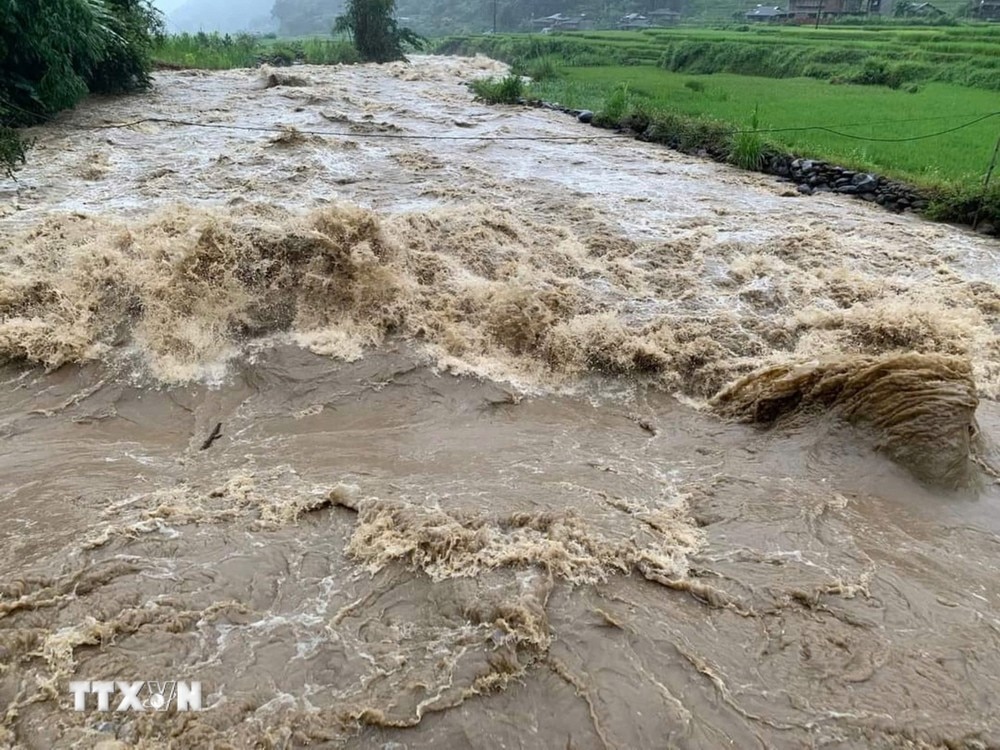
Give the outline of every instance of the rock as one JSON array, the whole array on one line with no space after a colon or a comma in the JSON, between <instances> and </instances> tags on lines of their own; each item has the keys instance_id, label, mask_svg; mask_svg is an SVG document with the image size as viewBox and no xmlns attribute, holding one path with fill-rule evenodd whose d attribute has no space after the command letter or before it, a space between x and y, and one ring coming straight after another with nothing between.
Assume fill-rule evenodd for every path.
<instances>
[{"instance_id":1,"label":"rock","mask_svg":"<svg viewBox=\"0 0 1000 750\"><path fill-rule=\"evenodd\" d=\"M813 194L813 188L806 184L801 184L796 187L798 192L805 195L809 195Z\"/></svg>"},{"instance_id":2,"label":"rock","mask_svg":"<svg viewBox=\"0 0 1000 750\"><path fill-rule=\"evenodd\" d=\"M589 110L583 110L576 116L579 122L588 124L592 122L594 117L594 113Z\"/></svg>"},{"instance_id":3,"label":"rock","mask_svg":"<svg viewBox=\"0 0 1000 750\"><path fill-rule=\"evenodd\" d=\"M865 193L858 196L862 199L869 202L875 202L876 196L872 193Z\"/></svg>"},{"instance_id":4,"label":"rock","mask_svg":"<svg viewBox=\"0 0 1000 750\"><path fill-rule=\"evenodd\" d=\"M799 166L800 169L805 172L811 172L815 167L816 163L811 160L801 160Z\"/></svg>"},{"instance_id":5,"label":"rock","mask_svg":"<svg viewBox=\"0 0 1000 750\"><path fill-rule=\"evenodd\" d=\"M288 74L276 71L268 71L264 78L264 82L265 88L286 87L298 87L309 86L310 82L304 77Z\"/></svg>"},{"instance_id":6,"label":"rock","mask_svg":"<svg viewBox=\"0 0 1000 750\"><path fill-rule=\"evenodd\" d=\"M858 193L863 193L874 192L879 184L875 175L860 173L854 176L851 181L856 188Z\"/></svg>"},{"instance_id":7,"label":"rock","mask_svg":"<svg viewBox=\"0 0 1000 750\"><path fill-rule=\"evenodd\" d=\"M834 182L834 187L835 189L850 185L852 180L845 178L841 177ZM855 190L851 192L856 192Z\"/></svg>"},{"instance_id":8,"label":"rock","mask_svg":"<svg viewBox=\"0 0 1000 750\"><path fill-rule=\"evenodd\" d=\"M980 222L976 228L977 232L988 235L993 235L997 234L997 229L992 223L983 221L985 222Z\"/></svg>"},{"instance_id":9,"label":"rock","mask_svg":"<svg viewBox=\"0 0 1000 750\"><path fill-rule=\"evenodd\" d=\"M852 195L858 193L858 189L855 185L845 184L834 188L834 192L842 194L848 194Z\"/></svg>"}]
</instances>

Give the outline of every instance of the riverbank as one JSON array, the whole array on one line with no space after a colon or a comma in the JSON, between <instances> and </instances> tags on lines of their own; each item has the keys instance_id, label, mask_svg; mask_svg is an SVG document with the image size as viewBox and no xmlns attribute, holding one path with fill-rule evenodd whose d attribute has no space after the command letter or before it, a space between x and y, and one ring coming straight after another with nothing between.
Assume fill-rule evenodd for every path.
<instances>
[{"instance_id":1,"label":"riverbank","mask_svg":"<svg viewBox=\"0 0 1000 750\"><path fill-rule=\"evenodd\" d=\"M995 180L988 189L986 177L995 154L1000 107L991 88L1000 75L982 78L972 72L992 71L1000 56L982 56L998 47L996 29L972 26L935 29L763 29L746 32L694 29L456 38L440 43L438 51L487 54L510 64L514 72L533 79L519 98L549 102L572 111L594 111L594 124L621 130L690 153L785 177L791 176L790 164L797 159L873 176L892 189L884 202L905 209L915 206L929 218L994 229L1000 222L1000 188ZM836 184L843 176L808 174L803 182L810 188L851 190L850 186ZM710 54L713 45L726 45L727 54ZM899 51L908 44L914 50L901 60ZM895 62L880 62L882 55L894 56ZM880 194L863 191L860 195L878 199Z\"/></svg>"}]
</instances>

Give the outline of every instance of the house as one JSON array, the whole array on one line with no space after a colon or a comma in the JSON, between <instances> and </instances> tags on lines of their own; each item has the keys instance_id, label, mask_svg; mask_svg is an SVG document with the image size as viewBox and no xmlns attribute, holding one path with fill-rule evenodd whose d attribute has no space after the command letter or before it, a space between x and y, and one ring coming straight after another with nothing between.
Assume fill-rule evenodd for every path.
<instances>
[{"instance_id":1,"label":"house","mask_svg":"<svg viewBox=\"0 0 1000 750\"><path fill-rule=\"evenodd\" d=\"M785 20L790 16L789 12L779 7L758 5L743 15L744 19L750 22L777 22Z\"/></svg>"},{"instance_id":2,"label":"house","mask_svg":"<svg viewBox=\"0 0 1000 750\"><path fill-rule=\"evenodd\" d=\"M668 26L675 25L680 21L682 14L675 10L667 9L653 10L648 14L648 18L656 25L661 26Z\"/></svg>"},{"instance_id":3,"label":"house","mask_svg":"<svg viewBox=\"0 0 1000 750\"><path fill-rule=\"evenodd\" d=\"M649 28L653 26L652 22L645 16L637 13L631 13L622 17L617 24L617 28L621 30L637 30Z\"/></svg>"},{"instance_id":4,"label":"house","mask_svg":"<svg viewBox=\"0 0 1000 750\"><path fill-rule=\"evenodd\" d=\"M972 7L972 16L981 20L985 20L1000 21L1000 0L978 0L978 3L974 1Z\"/></svg>"},{"instance_id":5,"label":"house","mask_svg":"<svg viewBox=\"0 0 1000 750\"><path fill-rule=\"evenodd\" d=\"M945 17L947 13L928 2L919 3L905 2L897 6L896 15L910 17L919 17L932 18Z\"/></svg>"},{"instance_id":6,"label":"house","mask_svg":"<svg viewBox=\"0 0 1000 750\"><path fill-rule=\"evenodd\" d=\"M535 19L531 19L530 24L545 31L546 29L550 30L571 31L583 29L589 26L585 15L574 17L567 16L561 13L558 13L547 17Z\"/></svg>"},{"instance_id":7,"label":"house","mask_svg":"<svg viewBox=\"0 0 1000 750\"><path fill-rule=\"evenodd\" d=\"M861 0L789 0L789 13L792 18L799 19L811 19L840 16L841 15L860 14L862 10Z\"/></svg>"}]
</instances>

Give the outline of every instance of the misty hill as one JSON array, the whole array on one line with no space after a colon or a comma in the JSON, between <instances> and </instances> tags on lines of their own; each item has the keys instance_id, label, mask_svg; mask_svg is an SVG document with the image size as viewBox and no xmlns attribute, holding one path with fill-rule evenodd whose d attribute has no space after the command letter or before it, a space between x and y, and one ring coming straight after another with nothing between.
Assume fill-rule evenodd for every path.
<instances>
[{"instance_id":1,"label":"misty hill","mask_svg":"<svg viewBox=\"0 0 1000 750\"><path fill-rule=\"evenodd\" d=\"M276 30L277 25L271 14L274 0L241 0L237 3L232 0L187 0L171 11L168 3L162 3L170 32L194 32L201 31L238 32L242 31L263 32Z\"/></svg>"}]
</instances>

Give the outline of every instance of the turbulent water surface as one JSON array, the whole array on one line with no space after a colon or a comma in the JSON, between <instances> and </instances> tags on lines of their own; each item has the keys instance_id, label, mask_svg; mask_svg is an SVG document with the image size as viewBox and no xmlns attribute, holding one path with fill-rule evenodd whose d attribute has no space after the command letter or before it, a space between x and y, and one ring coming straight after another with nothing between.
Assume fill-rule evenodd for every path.
<instances>
[{"instance_id":1,"label":"turbulent water surface","mask_svg":"<svg viewBox=\"0 0 1000 750\"><path fill-rule=\"evenodd\" d=\"M995 242L832 195L801 197L786 185L587 128L552 112L477 106L462 82L500 69L488 60L418 58L409 66L294 69L295 78L255 71L161 73L148 96L92 101L43 129L19 185L4 186L0 216L0 746L18 747L711 748L1000 748L1000 515L992 438L1000 427L1000 279ZM70 680L200 680L203 711L74 712ZM143 119L197 120L210 128Z\"/></svg>"}]
</instances>

